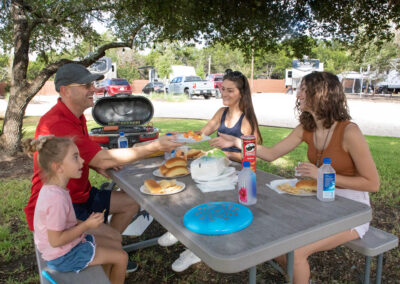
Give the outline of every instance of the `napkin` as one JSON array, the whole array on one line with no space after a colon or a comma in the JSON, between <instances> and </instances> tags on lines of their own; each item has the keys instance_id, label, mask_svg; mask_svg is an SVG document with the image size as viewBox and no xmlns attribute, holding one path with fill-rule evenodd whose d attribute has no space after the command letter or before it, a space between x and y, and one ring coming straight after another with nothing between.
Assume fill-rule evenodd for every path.
<instances>
[{"instance_id":1,"label":"napkin","mask_svg":"<svg viewBox=\"0 0 400 284\"><path fill-rule=\"evenodd\" d=\"M224 176L218 179L213 179L209 181L198 180L194 179L198 188L203 192L223 191L228 190L232 190L236 188L236 184L238 180L238 177L235 171L228 176Z\"/></svg>"}]
</instances>

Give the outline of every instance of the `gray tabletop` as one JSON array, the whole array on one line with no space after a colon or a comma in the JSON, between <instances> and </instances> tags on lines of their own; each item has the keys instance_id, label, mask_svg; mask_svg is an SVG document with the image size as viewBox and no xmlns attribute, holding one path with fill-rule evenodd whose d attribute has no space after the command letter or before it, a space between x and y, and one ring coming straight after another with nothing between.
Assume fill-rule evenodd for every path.
<instances>
[{"instance_id":1,"label":"gray tabletop","mask_svg":"<svg viewBox=\"0 0 400 284\"><path fill-rule=\"evenodd\" d=\"M177 179L186 184L185 190L176 194L164 196L153 196L142 194L139 189L147 178L162 179L153 176L152 172L160 166L162 162L161 158L148 159L126 166L121 171L110 171L111 178L126 192L133 198L162 225L198 256L211 268L216 271L227 273L239 272L269 260L303 246L370 221L372 217L371 209L367 205L339 197L333 202L322 202L313 197L302 197L284 194L278 194L268 188L265 184L280 177L262 171L257 169L257 203L249 207L253 214L253 221L248 227L239 232L218 236L202 235L189 231L184 225L182 220L185 213L190 209L202 203L217 201L225 201L238 202L238 195L236 190L203 193L197 188L190 175Z\"/></svg>"}]
</instances>

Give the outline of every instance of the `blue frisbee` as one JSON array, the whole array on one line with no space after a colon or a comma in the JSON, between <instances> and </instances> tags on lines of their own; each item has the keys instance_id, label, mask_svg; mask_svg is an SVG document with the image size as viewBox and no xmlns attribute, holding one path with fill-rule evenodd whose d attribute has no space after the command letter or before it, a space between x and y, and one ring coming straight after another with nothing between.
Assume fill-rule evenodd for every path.
<instances>
[{"instance_id":1,"label":"blue frisbee","mask_svg":"<svg viewBox=\"0 0 400 284\"><path fill-rule=\"evenodd\" d=\"M196 233L208 235L220 235L227 234L239 231L249 226L253 219L253 215L249 208L240 204L231 202L212 202L208 203L205 203L192 208L185 213L183 220L184 225L190 230Z\"/></svg>"}]
</instances>

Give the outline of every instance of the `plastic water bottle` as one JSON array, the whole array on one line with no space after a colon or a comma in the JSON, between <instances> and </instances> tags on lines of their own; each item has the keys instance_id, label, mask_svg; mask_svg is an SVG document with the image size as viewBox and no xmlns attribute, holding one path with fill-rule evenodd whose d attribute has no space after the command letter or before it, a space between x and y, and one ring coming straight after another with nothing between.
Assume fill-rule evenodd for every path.
<instances>
[{"instance_id":1,"label":"plastic water bottle","mask_svg":"<svg viewBox=\"0 0 400 284\"><path fill-rule=\"evenodd\" d=\"M239 172L238 179L238 196L239 202L245 205L252 205L256 203L257 201L256 177L256 175L252 169L250 168L250 164L251 165L249 161L244 161L242 170Z\"/></svg>"},{"instance_id":2,"label":"plastic water bottle","mask_svg":"<svg viewBox=\"0 0 400 284\"><path fill-rule=\"evenodd\" d=\"M334 201L335 197L335 179L336 173L332 166L331 165L331 159L329 158L324 158L323 161L323 165L318 169L317 186L317 198L322 201Z\"/></svg>"},{"instance_id":3,"label":"plastic water bottle","mask_svg":"<svg viewBox=\"0 0 400 284\"><path fill-rule=\"evenodd\" d=\"M120 135L118 139L118 147L121 148L128 148L128 140L125 136L125 133L124 132L120 132Z\"/></svg>"},{"instance_id":4,"label":"plastic water bottle","mask_svg":"<svg viewBox=\"0 0 400 284\"><path fill-rule=\"evenodd\" d=\"M170 152L165 152L164 155L164 159L167 160L176 156L176 154L175 149ZM173 134L171 133L166 133L166 136L170 136Z\"/></svg>"}]
</instances>

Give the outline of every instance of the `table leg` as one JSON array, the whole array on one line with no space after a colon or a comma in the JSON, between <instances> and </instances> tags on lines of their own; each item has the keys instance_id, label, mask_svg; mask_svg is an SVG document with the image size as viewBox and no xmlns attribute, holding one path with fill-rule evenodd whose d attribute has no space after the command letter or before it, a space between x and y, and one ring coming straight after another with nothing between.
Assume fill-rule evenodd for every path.
<instances>
[{"instance_id":1,"label":"table leg","mask_svg":"<svg viewBox=\"0 0 400 284\"><path fill-rule=\"evenodd\" d=\"M290 251L292 252L287 253L287 272L289 280L289 283L293 283L293 277L294 259L294 251Z\"/></svg>"},{"instance_id":2,"label":"table leg","mask_svg":"<svg viewBox=\"0 0 400 284\"><path fill-rule=\"evenodd\" d=\"M254 266L250 268L249 271L249 284L255 284L256 282L256 266Z\"/></svg>"},{"instance_id":3,"label":"table leg","mask_svg":"<svg viewBox=\"0 0 400 284\"><path fill-rule=\"evenodd\" d=\"M135 243L123 246L123 249L127 252L131 252L131 251L140 249L156 245L159 237L151 239L143 241L142 241Z\"/></svg>"}]
</instances>

